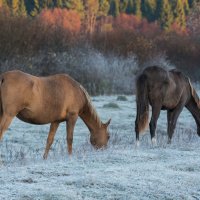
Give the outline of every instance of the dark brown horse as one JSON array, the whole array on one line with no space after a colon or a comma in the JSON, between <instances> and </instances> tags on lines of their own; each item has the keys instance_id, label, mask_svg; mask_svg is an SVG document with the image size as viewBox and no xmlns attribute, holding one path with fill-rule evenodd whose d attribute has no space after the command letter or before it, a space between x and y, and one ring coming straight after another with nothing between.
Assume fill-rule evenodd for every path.
<instances>
[{"instance_id":1,"label":"dark brown horse","mask_svg":"<svg viewBox=\"0 0 200 200\"><path fill-rule=\"evenodd\" d=\"M166 71L165 69L156 66L152 66L145 69L138 77L136 83L137 95L136 93L137 110L137 114L135 124L136 140L139 145L139 133L145 130L148 124L149 110L149 103L152 107L152 116L149 124L151 137L153 143L157 142L156 141L155 136L156 127L159 116L161 110L167 110L167 115L168 127L167 131L168 135L168 143L171 143L172 136L176 125L177 119L185 106L189 110L196 121L197 127L197 133L200 137L200 111L199 98L196 92L192 86L190 82L189 78L184 75L179 71L175 70Z\"/></svg>"},{"instance_id":2,"label":"dark brown horse","mask_svg":"<svg viewBox=\"0 0 200 200\"><path fill-rule=\"evenodd\" d=\"M91 144L97 148L101 148L107 144L109 137L107 129L110 122L110 119L105 125L101 122L95 109L92 105L89 95L83 87L77 82L65 74L54 75L47 77L37 77L18 71L10 71L0 75L0 139L2 139L4 133L10 124L13 118L16 116L23 121L32 124L46 124L51 123L50 129L47 141L45 152L43 157L46 159L50 148L53 142L55 134L60 122L66 121L67 125L67 137L66 137L68 148L68 153L71 154L72 150L73 133L75 124L79 115L88 128L91 134L90 138Z\"/></svg>"}]
</instances>

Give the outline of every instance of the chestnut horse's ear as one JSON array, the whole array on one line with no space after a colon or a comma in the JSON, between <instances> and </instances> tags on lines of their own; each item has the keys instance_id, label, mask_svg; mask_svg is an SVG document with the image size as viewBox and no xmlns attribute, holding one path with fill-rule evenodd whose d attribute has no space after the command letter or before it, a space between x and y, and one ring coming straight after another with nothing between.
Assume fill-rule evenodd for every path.
<instances>
[{"instance_id":1,"label":"chestnut horse's ear","mask_svg":"<svg viewBox=\"0 0 200 200\"><path fill-rule=\"evenodd\" d=\"M105 126L108 127L109 123L110 125L111 119L111 117L108 121L108 122L105 123Z\"/></svg>"}]
</instances>

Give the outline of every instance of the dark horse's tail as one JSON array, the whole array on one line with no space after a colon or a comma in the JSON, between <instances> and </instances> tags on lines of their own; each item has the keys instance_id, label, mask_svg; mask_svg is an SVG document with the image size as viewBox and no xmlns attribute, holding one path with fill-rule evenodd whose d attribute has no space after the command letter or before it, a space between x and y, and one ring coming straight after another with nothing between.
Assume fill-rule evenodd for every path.
<instances>
[{"instance_id":1,"label":"dark horse's tail","mask_svg":"<svg viewBox=\"0 0 200 200\"><path fill-rule=\"evenodd\" d=\"M145 131L148 125L149 111L149 105L148 94L147 81L147 77L145 74L141 74L138 78L136 82L136 94L137 110L137 114L135 123L136 139L139 140L139 133Z\"/></svg>"},{"instance_id":2,"label":"dark horse's tail","mask_svg":"<svg viewBox=\"0 0 200 200\"><path fill-rule=\"evenodd\" d=\"M1 90L1 86L3 82L4 81L2 76L0 74L0 116L1 116L3 111L2 107L2 103Z\"/></svg>"}]
</instances>

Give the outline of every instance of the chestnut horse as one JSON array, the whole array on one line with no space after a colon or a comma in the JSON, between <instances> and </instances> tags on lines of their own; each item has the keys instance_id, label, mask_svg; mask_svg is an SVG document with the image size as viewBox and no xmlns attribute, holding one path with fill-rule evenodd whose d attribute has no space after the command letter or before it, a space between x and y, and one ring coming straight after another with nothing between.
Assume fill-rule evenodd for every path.
<instances>
[{"instance_id":1,"label":"chestnut horse","mask_svg":"<svg viewBox=\"0 0 200 200\"><path fill-rule=\"evenodd\" d=\"M167 131L168 135L168 143L171 143L172 135L173 135L177 120L180 114L184 107L185 107L190 111L196 122L197 128L197 133L200 137L200 111L199 98L196 92L190 82L189 78L184 75L178 70L172 70L168 71L162 68L156 66L152 66L145 69L138 77L136 82L137 114L135 122L136 141L139 145L139 133L145 130L148 124L149 110L149 103L152 108L152 114L151 119L149 124L152 143L156 142L155 134L157 122L161 110L167 110L167 115L168 127Z\"/></svg>"},{"instance_id":2,"label":"chestnut horse","mask_svg":"<svg viewBox=\"0 0 200 200\"><path fill-rule=\"evenodd\" d=\"M21 120L28 123L40 125L51 123L43 158L46 159L50 148L53 142L55 134L60 122L66 121L67 129L67 137L66 137L68 149L68 153L71 155L72 151L73 133L75 124L79 115L90 131L90 143L96 148L101 148L107 145L109 134L107 128L111 120L104 124L101 121L95 109L92 104L89 96L85 89L81 85L66 74L61 74L45 77L38 77L16 70L6 72L0 75L0 139L2 139L4 133L15 116Z\"/></svg>"}]
</instances>

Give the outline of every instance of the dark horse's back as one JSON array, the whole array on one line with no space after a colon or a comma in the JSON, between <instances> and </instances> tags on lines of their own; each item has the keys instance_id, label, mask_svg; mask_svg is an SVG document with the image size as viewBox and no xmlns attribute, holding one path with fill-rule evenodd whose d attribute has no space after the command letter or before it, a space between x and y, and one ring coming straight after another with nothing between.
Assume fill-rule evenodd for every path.
<instances>
[{"instance_id":1,"label":"dark horse's back","mask_svg":"<svg viewBox=\"0 0 200 200\"><path fill-rule=\"evenodd\" d=\"M136 83L137 114L135 124L136 138L139 142L139 133L143 131L147 127L148 123L149 111L149 104L152 108L152 113L151 120L149 124L151 136L153 140L155 137L155 132L157 120L160 114L160 110L167 110L168 126L168 131L169 141L171 142L172 135L174 131L177 119L184 107L185 107L191 112L197 123L198 129L198 134L200 134L200 113L199 111L200 107L199 102L199 98L196 92L192 86L188 77L181 72L175 69L169 71L157 66L152 66L143 70L143 71L138 77Z\"/></svg>"},{"instance_id":2,"label":"dark horse's back","mask_svg":"<svg viewBox=\"0 0 200 200\"><path fill-rule=\"evenodd\" d=\"M187 77L181 72L175 69L169 71L157 66L152 66L145 69L144 70L138 77L137 81L136 82L137 94L141 96L143 92L141 92L147 90L148 100L150 105L157 104L162 104L162 109L173 109L179 102L182 98L184 102L185 101L189 100L190 96L191 90L188 77ZM141 90L141 84L143 88L145 84L146 85L146 89ZM187 95L182 95L185 94Z\"/></svg>"}]
</instances>

